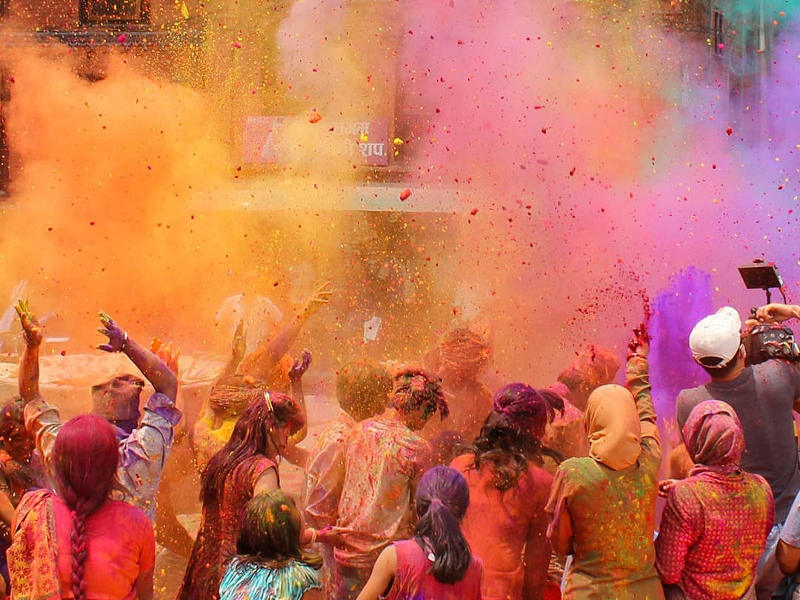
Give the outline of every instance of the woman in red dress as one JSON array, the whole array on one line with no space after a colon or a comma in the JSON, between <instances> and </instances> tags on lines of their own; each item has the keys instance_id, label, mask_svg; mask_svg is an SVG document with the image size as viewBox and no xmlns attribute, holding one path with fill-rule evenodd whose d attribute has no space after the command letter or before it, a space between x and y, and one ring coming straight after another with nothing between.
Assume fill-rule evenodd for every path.
<instances>
[{"instance_id":1,"label":"woman in red dress","mask_svg":"<svg viewBox=\"0 0 800 600\"><path fill-rule=\"evenodd\" d=\"M246 505L250 499L262 492L280 487L276 460L285 450L290 436L303 427L302 412L297 403L288 395L254 390L254 399L237 423L227 444L211 458L202 478L202 492L203 510L200 528L178 597L179 600L216 600L219 596L219 586L226 564L236 553L236 543Z\"/></svg>"}]
</instances>

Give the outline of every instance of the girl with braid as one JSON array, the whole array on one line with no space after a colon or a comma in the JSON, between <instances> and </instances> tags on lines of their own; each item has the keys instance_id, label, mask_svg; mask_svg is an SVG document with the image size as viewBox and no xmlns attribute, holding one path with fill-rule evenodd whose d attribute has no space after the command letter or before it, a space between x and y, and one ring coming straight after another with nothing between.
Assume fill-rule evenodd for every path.
<instances>
[{"instance_id":1,"label":"girl with braid","mask_svg":"<svg viewBox=\"0 0 800 600\"><path fill-rule=\"evenodd\" d=\"M11 583L15 597L41 599L72 598L79 600L152 600L155 545L152 524L144 512L130 503L108 499L119 459L118 441L113 426L103 417L87 413L71 419L60 429L53 448L53 468L57 493L40 490L26 494L19 505L13 526L13 542L8 554Z\"/></svg>"},{"instance_id":2,"label":"girl with braid","mask_svg":"<svg viewBox=\"0 0 800 600\"><path fill-rule=\"evenodd\" d=\"M461 526L472 551L483 560L485 569L482 590L484 600L521 600L525 598L550 598L552 590L548 590L546 581L551 549L546 535L548 519L545 509L553 479L542 467L542 455L549 455L558 462L559 457L540 443L546 427L564 407L562 398L550 390L538 390L522 383L512 383L501 389L494 397L493 407L470 451L454 460L450 465L463 474L470 489L470 504Z\"/></svg>"}]
</instances>

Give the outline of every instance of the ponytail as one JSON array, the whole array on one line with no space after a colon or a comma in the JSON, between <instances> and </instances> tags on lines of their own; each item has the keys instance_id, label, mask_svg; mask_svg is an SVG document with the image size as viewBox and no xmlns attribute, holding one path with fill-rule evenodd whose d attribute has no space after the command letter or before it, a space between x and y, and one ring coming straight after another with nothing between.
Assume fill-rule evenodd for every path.
<instances>
[{"instance_id":1,"label":"ponytail","mask_svg":"<svg viewBox=\"0 0 800 600\"><path fill-rule=\"evenodd\" d=\"M418 521L415 530L415 538L433 564L430 572L438 582L452 584L460 581L464 576L471 562L471 554L468 544L461 531L460 522L463 517L469 503L469 492L466 481L459 472L449 467L439 466L427 471L420 482L416 496L416 506Z\"/></svg>"}]
</instances>

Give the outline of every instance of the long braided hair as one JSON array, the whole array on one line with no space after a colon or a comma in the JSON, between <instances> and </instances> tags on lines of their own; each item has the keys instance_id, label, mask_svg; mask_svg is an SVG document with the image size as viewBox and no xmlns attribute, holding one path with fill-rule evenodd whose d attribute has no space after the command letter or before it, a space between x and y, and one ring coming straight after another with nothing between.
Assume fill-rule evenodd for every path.
<instances>
[{"instance_id":1,"label":"long braided hair","mask_svg":"<svg viewBox=\"0 0 800 600\"><path fill-rule=\"evenodd\" d=\"M113 426L99 415L85 414L71 419L61 428L54 444L53 455L55 477L58 494L69 508L73 524L71 537L72 569L72 589L75 600L86 600L85 562L88 554L88 539L86 529L86 519L105 503L112 485L119 458L118 443Z\"/></svg>"}]
</instances>

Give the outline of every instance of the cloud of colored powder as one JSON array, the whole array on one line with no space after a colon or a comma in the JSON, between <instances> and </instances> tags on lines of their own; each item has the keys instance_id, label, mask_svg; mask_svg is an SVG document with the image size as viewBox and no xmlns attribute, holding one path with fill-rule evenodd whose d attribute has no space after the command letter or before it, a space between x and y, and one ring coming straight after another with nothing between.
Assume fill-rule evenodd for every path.
<instances>
[{"instance_id":1,"label":"cloud of colored powder","mask_svg":"<svg viewBox=\"0 0 800 600\"><path fill-rule=\"evenodd\" d=\"M507 354L529 358L525 370L556 367L579 341L597 340L621 348L622 332L641 318L640 301L664 288L673 274L690 265L711 273L716 304L731 303L743 310L764 300L759 292L745 291L735 267L761 255L777 262L791 288L800 284L793 239L798 231L793 211L798 192L797 140L785 140L797 118L800 70L790 16L766 31L775 41L775 52L759 53L734 37L720 55L711 50L703 36L668 27L658 3L615 4L601 3L511 2L500 5L410 2L406 14L402 72L409 148L414 147L417 185L453 189L464 218L459 263L481 266L464 278L495 292L485 303L502 324ZM748 64L765 61L763 66L740 74L742 59L737 53L753 52Z\"/></svg>"}]
</instances>

